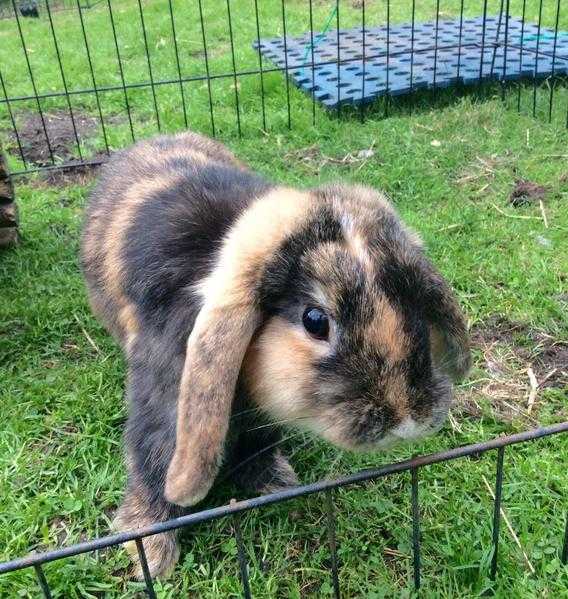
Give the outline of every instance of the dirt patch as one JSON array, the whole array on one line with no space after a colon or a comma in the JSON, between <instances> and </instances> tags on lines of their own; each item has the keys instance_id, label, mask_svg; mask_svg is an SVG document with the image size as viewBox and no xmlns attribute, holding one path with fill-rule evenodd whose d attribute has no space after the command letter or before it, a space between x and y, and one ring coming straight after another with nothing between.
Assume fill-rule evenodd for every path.
<instances>
[{"instance_id":1,"label":"dirt patch","mask_svg":"<svg viewBox=\"0 0 568 599\"><path fill-rule=\"evenodd\" d=\"M548 192L548 189L544 186L538 184L528 180L520 179L515 181L515 185L509 197L509 202L515 207L526 205L544 199Z\"/></svg>"},{"instance_id":2,"label":"dirt patch","mask_svg":"<svg viewBox=\"0 0 568 599\"><path fill-rule=\"evenodd\" d=\"M538 424L538 413L542 404L541 399L542 391L548 388L568 389L568 342L557 339L548 333L530 328L527 324L509 320L503 317L497 316L474 328L471 334L472 345L480 354L477 365L484 374L458 393L458 411L472 417L479 417L484 413L480 399L488 399L493 415L499 420L510 422L514 420L523 420L534 425Z\"/></svg>"},{"instance_id":3,"label":"dirt patch","mask_svg":"<svg viewBox=\"0 0 568 599\"><path fill-rule=\"evenodd\" d=\"M483 351L500 345L507 346L511 354L519 363L531 366L541 386L562 388L568 386L568 343L556 339L548 333L538 330L534 330L524 323L511 321L502 317L495 317L487 322L485 326L476 328L472 333L472 344ZM523 337L528 343L523 343Z\"/></svg>"},{"instance_id":4,"label":"dirt patch","mask_svg":"<svg viewBox=\"0 0 568 599\"><path fill-rule=\"evenodd\" d=\"M65 162L77 158L77 139L75 135L75 131L79 140L83 140L94 132L97 128L98 122L96 118L77 111L73 112L75 125L75 130L69 113L70 112L61 110L43 114L43 122L40 114L35 112L20 113L17 118L18 122L18 132L24 156L27 161L38 166L51 166L51 152L56 161L60 160ZM16 143L15 135L12 135L11 142ZM46 132L49 139L49 146L46 139Z\"/></svg>"},{"instance_id":5,"label":"dirt patch","mask_svg":"<svg viewBox=\"0 0 568 599\"><path fill-rule=\"evenodd\" d=\"M63 186L71 184L84 184L90 181L97 171L99 163L107 159L107 153L101 152L87 157L82 146L84 160L88 164L82 164L78 157L77 140L82 143L97 132L100 126L98 118L77 110L73 111L74 123L71 119L69 112L63 109L43 113L43 119L38 112L22 112L17 115L18 134L23 154L29 165L37 167L48 167L52 165L51 155L57 164L62 162L70 165L62 169L48 170L43 172L39 182L52 186ZM11 131L8 135L13 152L19 155L15 134ZM113 116L105 120L105 124L116 123L121 117ZM49 140L49 146L46 139L46 133Z\"/></svg>"}]
</instances>

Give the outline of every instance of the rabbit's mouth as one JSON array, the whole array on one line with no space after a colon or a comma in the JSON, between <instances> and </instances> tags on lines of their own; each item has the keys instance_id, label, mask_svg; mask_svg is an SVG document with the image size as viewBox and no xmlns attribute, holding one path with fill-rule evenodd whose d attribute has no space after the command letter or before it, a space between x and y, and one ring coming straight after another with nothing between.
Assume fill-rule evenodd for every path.
<instances>
[{"instance_id":1,"label":"rabbit's mouth","mask_svg":"<svg viewBox=\"0 0 568 599\"><path fill-rule=\"evenodd\" d=\"M372 415L369 419L363 418L363 422L355 423L341 418L335 422L335 426L324 426L321 421L310 420L312 430L328 441L344 449L359 452L371 452L379 450L386 450L402 443L414 442L429 436L433 435L441 429L447 417L449 405L449 400L436 405L427 418L408 415L399 421L386 426L384 414L371 411Z\"/></svg>"},{"instance_id":2,"label":"rabbit's mouth","mask_svg":"<svg viewBox=\"0 0 568 599\"><path fill-rule=\"evenodd\" d=\"M406 418L389 432L389 433L399 440L406 441L411 441L418 440L436 433L443 426L446 416L440 413L440 415L436 414L432 419L426 422L418 422L410 416Z\"/></svg>"}]
</instances>

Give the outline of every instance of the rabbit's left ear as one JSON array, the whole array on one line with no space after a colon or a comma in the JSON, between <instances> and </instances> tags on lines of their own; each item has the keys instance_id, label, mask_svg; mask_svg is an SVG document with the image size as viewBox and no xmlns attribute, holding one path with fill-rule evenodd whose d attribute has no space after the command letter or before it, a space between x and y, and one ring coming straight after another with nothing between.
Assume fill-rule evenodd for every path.
<instances>
[{"instance_id":1,"label":"rabbit's left ear","mask_svg":"<svg viewBox=\"0 0 568 599\"><path fill-rule=\"evenodd\" d=\"M165 496L168 501L184 506L193 505L205 497L214 482L222 460L226 434L228 430L234 393L242 362L253 335L262 319L259 303L259 282L266 266L285 239L301 226L308 206L307 195L289 189L276 189L254 203L240 218L225 240L217 265L211 274L200 287L204 302L187 342L186 355L178 396L175 451L166 475Z\"/></svg>"},{"instance_id":2,"label":"rabbit's left ear","mask_svg":"<svg viewBox=\"0 0 568 599\"><path fill-rule=\"evenodd\" d=\"M456 382L464 378L471 366L471 357L468 331L464 316L454 293L443 277L435 268L427 262L423 267L424 276L422 289L425 315L431 325L432 337L432 351L434 359L451 377Z\"/></svg>"}]
</instances>

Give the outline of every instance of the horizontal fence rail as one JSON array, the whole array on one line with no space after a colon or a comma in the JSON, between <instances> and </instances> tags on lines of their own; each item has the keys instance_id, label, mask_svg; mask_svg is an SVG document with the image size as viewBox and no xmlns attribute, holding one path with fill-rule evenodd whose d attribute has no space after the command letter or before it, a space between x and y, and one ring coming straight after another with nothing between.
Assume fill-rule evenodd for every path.
<instances>
[{"instance_id":1,"label":"horizontal fence rail","mask_svg":"<svg viewBox=\"0 0 568 599\"><path fill-rule=\"evenodd\" d=\"M442 93L475 94L486 88L513 108L545 119L559 127L568 127L568 11L565 0L483 0L421 3L411 0L379 3L343 1L288 3L283 0L227 0L213 4L211 0L16 0L0 0L0 35L0 143L9 151L13 176L51 169L70 169L102 163L113 150L153 133L191 128L212 135L239 136L278 127L292 128L302 114L311 113L312 122L337 115L351 118L386 117L395 110L413 112L428 92L430 104ZM54 116L69 122L68 143L64 149L51 122ZM44 153L31 152L27 135L31 118ZM93 125L86 130L79 125L86 112ZM169 60L161 58L167 47Z\"/></svg>"},{"instance_id":2,"label":"horizontal fence rail","mask_svg":"<svg viewBox=\"0 0 568 599\"><path fill-rule=\"evenodd\" d=\"M364 470L335 480L325 480L246 500L238 501L233 500L230 504L186 515L131 531L127 531L41 553L36 553L0 564L0 575L30 567L35 569L39 586L47 598L51 597L48 581L41 566L46 563L119 545L134 540L138 550L147 591L150 597L156 597L142 542L143 538L168 531L190 527L200 523L209 522L228 516L232 517L244 598L251 597L247 561L240 523L240 514L298 498L320 493L324 494L330 557L330 572L335 598L340 597L340 583L338 571L336 526L333 493L337 489L370 481L407 471L411 471L411 508L412 524L413 576L414 587L419 590L421 582L421 548L419 482L419 472L421 468L470 456L476 456L492 450L497 451L493 512L492 554L490 577L494 580L497 574L503 479L505 467L505 449L510 446L562 433L568 433L568 421L482 442L425 455L371 469ZM566 514L565 535L558 542L558 554L565 565L568 561L568 514Z\"/></svg>"}]
</instances>

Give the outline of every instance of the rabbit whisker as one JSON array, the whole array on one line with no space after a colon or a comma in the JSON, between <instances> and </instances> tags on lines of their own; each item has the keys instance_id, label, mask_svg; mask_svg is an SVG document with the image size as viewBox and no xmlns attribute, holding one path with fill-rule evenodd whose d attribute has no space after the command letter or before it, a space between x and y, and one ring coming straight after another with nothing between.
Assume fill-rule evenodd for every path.
<instances>
[{"instance_id":1,"label":"rabbit whisker","mask_svg":"<svg viewBox=\"0 0 568 599\"><path fill-rule=\"evenodd\" d=\"M285 419L264 424L248 429L243 432L250 432L261 429L271 427L276 427L280 425L295 422L297 421L309 419L309 416L301 416L293 418Z\"/></svg>"},{"instance_id":2,"label":"rabbit whisker","mask_svg":"<svg viewBox=\"0 0 568 599\"><path fill-rule=\"evenodd\" d=\"M261 409L258 407L254 407L252 408L236 412L231 416L231 420L247 415L251 413L261 413Z\"/></svg>"}]
</instances>

